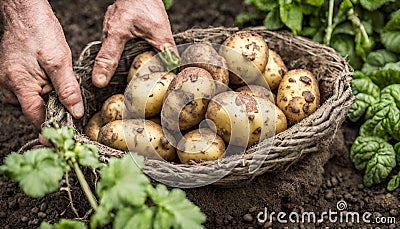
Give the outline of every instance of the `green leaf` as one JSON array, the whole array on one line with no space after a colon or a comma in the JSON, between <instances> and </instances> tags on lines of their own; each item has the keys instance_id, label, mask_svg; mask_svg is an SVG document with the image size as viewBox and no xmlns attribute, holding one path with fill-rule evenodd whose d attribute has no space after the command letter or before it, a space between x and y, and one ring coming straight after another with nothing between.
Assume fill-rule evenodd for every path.
<instances>
[{"instance_id":1,"label":"green leaf","mask_svg":"<svg viewBox=\"0 0 400 229\"><path fill-rule=\"evenodd\" d=\"M381 34L381 41L385 48L393 52L400 53L400 13L396 13L392 19L386 24L384 29L382 33Z\"/></svg>"},{"instance_id":2,"label":"green leaf","mask_svg":"<svg viewBox=\"0 0 400 229\"><path fill-rule=\"evenodd\" d=\"M386 0L360 0L360 2L361 6L369 11L374 11L378 9L382 6L388 1Z\"/></svg>"},{"instance_id":3,"label":"green leaf","mask_svg":"<svg viewBox=\"0 0 400 229\"><path fill-rule=\"evenodd\" d=\"M400 165L400 142L399 142L394 145L394 149L396 153L396 156L397 164Z\"/></svg>"},{"instance_id":4,"label":"green leaf","mask_svg":"<svg viewBox=\"0 0 400 229\"><path fill-rule=\"evenodd\" d=\"M173 0L163 0L164 6L166 10L168 10L173 6L174 2Z\"/></svg>"},{"instance_id":5,"label":"green leaf","mask_svg":"<svg viewBox=\"0 0 400 229\"><path fill-rule=\"evenodd\" d=\"M153 225L153 227L154 229L158 229L171 228L173 225L173 216L170 212L165 209L161 207L160 206L155 214Z\"/></svg>"},{"instance_id":6,"label":"green leaf","mask_svg":"<svg viewBox=\"0 0 400 229\"><path fill-rule=\"evenodd\" d=\"M136 154L127 154L121 159L115 158L111 158L109 162L108 167L102 168L101 175L101 179L98 184L96 191L100 199L99 210L93 215L91 223L96 226L110 222L110 218L103 218L116 209L122 209L129 206L136 207L143 206L147 198L146 190L150 183L149 179L143 174L141 170L144 161L143 157Z\"/></svg>"},{"instance_id":7,"label":"green leaf","mask_svg":"<svg viewBox=\"0 0 400 229\"><path fill-rule=\"evenodd\" d=\"M382 69L387 63L398 62L400 58L395 54L394 53L384 49L379 49L381 50L376 50L372 52L367 56L366 63L363 65L362 72L367 75L371 75L376 71Z\"/></svg>"},{"instance_id":8,"label":"green leaf","mask_svg":"<svg viewBox=\"0 0 400 229\"><path fill-rule=\"evenodd\" d=\"M152 227L152 220L154 212L153 208L149 208L145 206L141 208L125 208L118 210L113 224L113 228L116 229L134 228L147 229L151 229Z\"/></svg>"},{"instance_id":9,"label":"green leaf","mask_svg":"<svg viewBox=\"0 0 400 229\"><path fill-rule=\"evenodd\" d=\"M64 144L66 141L67 140L73 140L73 137L74 133L72 128L66 127L57 128L49 127L44 127L41 132L42 136L49 140L58 148L64 148Z\"/></svg>"},{"instance_id":10,"label":"green leaf","mask_svg":"<svg viewBox=\"0 0 400 229\"><path fill-rule=\"evenodd\" d=\"M205 215L201 212L199 208L187 199L185 194L182 190L178 189L173 189L169 192L165 185L159 184L154 188L148 190L149 195L155 204L156 204L165 211L170 213L173 217L173 222L174 228L204 228L200 225L205 221Z\"/></svg>"},{"instance_id":11,"label":"green leaf","mask_svg":"<svg viewBox=\"0 0 400 229\"><path fill-rule=\"evenodd\" d=\"M278 2L275 0L252 0L253 5L259 10L262 11L270 11L278 6Z\"/></svg>"},{"instance_id":12,"label":"green leaf","mask_svg":"<svg viewBox=\"0 0 400 229\"><path fill-rule=\"evenodd\" d=\"M370 76L371 80L375 83L381 88L383 88L389 85L395 84L399 84L400 82L400 60L399 62L393 63L389 63L379 70L373 72Z\"/></svg>"},{"instance_id":13,"label":"green leaf","mask_svg":"<svg viewBox=\"0 0 400 229\"><path fill-rule=\"evenodd\" d=\"M365 174L363 179L365 186L369 187L375 184L382 182L389 174L396 165L396 161L395 154L393 147L387 142L383 139L378 137L368 137L358 136L350 149L350 157L355 166L359 170L365 169Z\"/></svg>"},{"instance_id":14,"label":"green leaf","mask_svg":"<svg viewBox=\"0 0 400 229\"><path fill-rule=\"evenodd\" d=\"M387 50L394 52L400 53L400 31L385 31L381 33L381 41Z\"/></svg>"},{"instance_id":15,"label":"green leaf","mask_svg":"<svg viewBox=\"0 0 400 229\"><path fill-rule=\"evenodd\" d=\"M355 122L359 120L365 113L370 106L378 101L380 97L380 91L379 87L372 82L368 77L359 72L355 72L353 76L352 85L352 90L355 97L355 101L350 108L348 114L351 121Z\"/></svg>"},{"instance_id":16,"label":"green leaf","mask_svg":"<svg viewBox=\"0 0 400 229\"><path fill-rule=\"evenodd\" d=\"M343 34L337 34L339 35L332 36L331 45L331 47L335 49L338 53L345 57L347 56L349 58L349 62L353 68L357 69L361 68L362 60L359 56L357 56L355 49L355 45L354 38L351 36Z\"/></svg>"},{"instance_id":17,"label":"green leaf","mask_svg":"<svg viewBox=\"0 0 400 229\"><path fill-rule=\"evenodd\" d=\"M393 139L400 140L400 109L399 111L400 103L400 84L394 84L384 88L381 92L381 97L379 102L374 104L367 110L366 117L367 121L360 127L360 136L377 136L387 140Z\"/></svg>"},{"instance_id":18,"label":"green leaf","mask_svg":"<svg viewBox=\"0 0 400 229\"><path fill-rule=\"evenodd\" d=\"M61 219L57 224L51 225L46 222L42 222L39 228L40 229L85 229L87 228L85 224L81 221L65 219Z\"/></svg>"},{"instance_id":19,"label":"green leaf","mask_svg":"<svg viewBox=\"0 0 400 229\"><path fill-rule=\"evenodd\" d=\"M147 197L146 188L150 183L149 179L143 174L140 168L143 164L143 158L135 154L129 154L120 159L116 159L114 158L110 159L109 166L101 170L101 181L98 183L97 192L100 198L100 204L104 206L107 209L120 208L128 205L137 206L143 205Z\"/></svg>"},{"instance_id":20,"label":"green leaf","mask_svg":"<svg viewBox=\"0 0 400 229\"><path fill-rule=\"evenodd\" d=\"M305 0L303 1L306 5L307 4L318 7L322 6L324 4L324 0Z\"/></svg>"},{"instance_id":21,"label":"green leaf","mask_svg":"<svg viewBox=\"0 0 400 229\"><path fill-rule=\"evenodd\" d=\"M76 151L78 159L79 164L84 166L88 166L94 168L98 168L102 166L103 166L103 164L99 162L99 158L98 149L95 145L87 144L83 144L85 145L81 145L77 146Z\"/></svg>"},{"instance_id":22,"label":"green leaf","mask_svg":"<svg viewBox=\"0 0 400 229\"><path fill-rule=\"evenodd\" d=\"M343 23L342 23L335 27L335 28L332 33L332 37L333 36L337 34L344 34L353 36L355 35L353 26L350 21L349 23L348 21Z\"/></svg>"},{"instance_id":23,"label":"green leaf","mask_svg":"<svg viewBox=\"0 0 400 229\"><path fill-rule=\"evenodd\" d=\"M260 15L259 13L243 12L239 14L238 14L235 19L235 23L238 25L243 25L252 21L260 19Z\"/></svg>"},{"instance_id":24,"label":"green leaf","mask_svg":"<svg viewBox=\"0 0 400 229\"><path fill-rule=\"evenodd\" d=\"M288 4L283 0L279 0L279 5L280 3L279 9L281 21L290 29L291 29L293 34L296 35L302 30L302 26L303 16L302 9L299 5L295 4Z\"/></svg>"},{"instance_id":25,"label":"green leaf","mask_svg":"<svg viewBox=\"0 0 400 229\"><path fill-rule=\"evenodd\" d=\"M400 183L400 171L398 174L391 179L390 180L388 183L387 188L387 190L391 192L392 191L393 191L399 187Z\"/></svg>"},{"instance_id":26,"label":"green leaf","mask_svg":"<svg viewBox=\"0 0 400 229\"><path fill-rule=\"evenodd\" d=\"M50 192L56 191L59 185L59 181L63 177L65 170L64 164L61 158L51 148L40 148L27 151L23 154L12 153L6 157L5 162L1 167L1 169L6 176L19 183L20 186L27 195L34 197L41 197Z\"/></svg>"},{"instance_id":27,"label":"green leaf","mask_svg":"<svg viewBox=\"0 0 400 229\"><path fill-rule=\"evenodd\" d=\"M284 25L281 21L279 13L279 9L277 8L275 8L269 12L266 16L264 20L264 24L266 28L267 29L272 30L276 30L281 29Z\"/></svg>"}]
</instances>

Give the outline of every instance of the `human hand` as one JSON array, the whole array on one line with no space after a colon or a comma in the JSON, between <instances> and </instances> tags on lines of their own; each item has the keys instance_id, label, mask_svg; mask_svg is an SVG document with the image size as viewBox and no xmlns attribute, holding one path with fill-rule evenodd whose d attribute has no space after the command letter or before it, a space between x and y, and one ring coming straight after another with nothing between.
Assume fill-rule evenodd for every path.
<instances>
[{"instance_id":1,"label":"human hand","mask_svg":"<svg viewBox=\"0 0 400 229\"><path fill-rule=\"evenodd\" d=\"M38 129L45 120L45 111L44 102L41 96L51 91L53 86L61 102L75 118L79 118L83 116L84 110L80 89L74 74L72 67L72 61L71 52L65 39L64 33L47 0L15 0L11 1L0 1L0 9L4 27L4 34L0 46L0 89L7 102L14 104L20 104L24 114Z\"/></svg>"},{"instance_id":2,"label":"human hand","mask_svg":"<svg viewBox=\"0 0 400 229\"><path fill-rule=\"evenodd\" d=\"M166 12L162 0L116 0L115 3L109 6L105 15L103 24L102 41L102 46L95 60L92 76L93 84L98 87L104 87L108 84L118 65L119 60L126 44L130 40L139 37L144 39L157 49L161 50L175 46L167 13Z\"/></svg>"}]
</instances>

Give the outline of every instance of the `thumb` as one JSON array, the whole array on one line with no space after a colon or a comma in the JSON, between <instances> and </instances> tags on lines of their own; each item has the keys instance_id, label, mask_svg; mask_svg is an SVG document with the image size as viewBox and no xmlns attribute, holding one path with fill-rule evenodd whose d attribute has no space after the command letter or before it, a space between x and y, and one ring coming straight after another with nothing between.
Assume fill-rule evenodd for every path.
<instances>
[{"instance_id":1,"label":"thumb","mask_svg":"<svg viewBox=\"0 0 400 229\"><path fill-rule=\"evenodd\" d=\"M107 86L111 79L117 67L125 45L127 41L118 36L113 36L109 35L104 38L102 45L98 54L95 60L92 75L92 80L94 85L101 88Z\"/></svg>"}]
</instances>

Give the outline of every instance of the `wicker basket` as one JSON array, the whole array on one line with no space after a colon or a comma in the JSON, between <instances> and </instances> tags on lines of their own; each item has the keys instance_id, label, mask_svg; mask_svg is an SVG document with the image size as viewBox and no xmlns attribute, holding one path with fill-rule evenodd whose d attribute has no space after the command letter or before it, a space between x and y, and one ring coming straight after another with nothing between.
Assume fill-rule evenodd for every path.
<instances>
[{"instance_id":1,"label":"wicker basket","mask_svg":"<svg viewBox=\"0 0 400 229\"><path fill-rule=\"evenodd\" d=\"M289 69L298 68L305 68L315 74L319 82L321 97L321 105L319 109L307 118L275 136L271 145L264 141L247 150L243 155L224 158L220 160L188 165L174 164L164 161L145 159L144 173L170 186L193 187L193 183L203 183L212 180L214 185L227 186L235 186L244 184L256 176L269 171L283 170L309 153L317 153L330 142L336 131L341 125L353 100L350 83L352 70L347 61L330 48L300 37L295 37L286 32L271 32L262 27L245 29L257 32L265 38L270 48L280 54ZM124 152L110 148L97 142L92 141L82 133L82 129L91 115L98 111L103 101L111 95L123 92L126 85L126 76L133 58L141 52L152 49L146 42L136 40L128 43L123 53L117 70L110 85L100 90L91 84L91 72L95 57L100 48L101 42L92 42L83 50L75 68L84 95L86 112L84 117L80 120L74 120L59 102L55 94L51 94L47 107L47 120L54 119L58 121L60 125L71 126L76 129L76 140L85 143L92 143L99 147L102 161L106 162L108 157L112 156L121 157ZM193 29L174 35L177 44L200 42L222 43L227 37L239 30L235 28L217 27L219 28ZM249 172L249 165L255 160L259 160L259 169Z\"/></svg>"}]
</instances>

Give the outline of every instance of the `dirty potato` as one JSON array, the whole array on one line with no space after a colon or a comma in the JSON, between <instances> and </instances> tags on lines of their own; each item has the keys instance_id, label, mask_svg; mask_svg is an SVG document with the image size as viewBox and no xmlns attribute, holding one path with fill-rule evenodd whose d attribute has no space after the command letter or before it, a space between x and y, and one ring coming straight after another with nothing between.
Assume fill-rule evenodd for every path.
<instances>
[{"instance_id":1,"label":"dirty potato","mask_svg":"<svg viewBox=\"0 0 400 229\"><path fill-rule=\"evenodd\" d=\"M221 92L226 91L229 83L229 73L226 61L223 57L219 55L217 51L210 44L204 43L196 43L198 44L193 44L186 48L184 52L181 55L181 64L185 67L197 67L202 68L208 71L216 82L216 91Z\"/></svg>"},{"instance_id":2,"label":"dirty potato","mask_svg":"<svg viewBox=\"0 0 400 229\"><path fill-rule=\"evenodd\" d=\"M100 129L101 129L103 125L103 121L100 112L97 112L92 116L86 125L84 131L85 133L91 140L96 141L97 141Z\"/></svg>"},{"instance_id":3,"label":"dirty potato","mask_svg":"<svg viewBox=\"0 0 400 229\"><path fill-rule=\"evenodd\" d=\"M125 95L126 99L125 102L127 109L129 117L136 118L145 118L153 117L160 114L163 104L163 100L169 86L172 81L176 75L171 72L155 72L147 74L138 76L132 79L125 91Z\"/></svg>"},{"instance_id":4,"label":"dirty potato","mask_svg":"<svg viewBox=\"0 0 400 229\"><path fill-rule=\"evenodd\" d=\"M293 124L303 119L311 114L319 107L320 103L320 94L316 77L310 72L306 70L302 69L296 69L290 71L286 73L281 82L278 89L277 98L277 104L279 108L283 111L287 118L289 124Z\"/></svg>"},{"instance_id":5,"label":"dirty potato","mask_svg":"<svg viewBox=\"0 0 400 229\"><path fill-rule=\"evenodd\" d=\"M216 160L224 154L225 150L225 144L222 138L215 133L211 130L206 128L199 129L193 130L185 134L183 138L179 141L177 153L179 158L182 163L187 163L191 161L199 162L204 161Z\"/></svg>"},{"instance_id":6,"label":"dirty potato","mask_svg":"<svg viewBox=\"0 0 400 229\"><path fill-rule=\"evenodd\" d=\"M249 84L263 76L261 74L268 62L269 50L267 44L262 36L254 32L246 31L240 31L227 38L220 47L219 54L226 59L230 72L231 70L230 79L230 84L234 85Z\"/></svg>"},{"instance_id":7,"label":"dirty potato","mask_svg":"<svg viewBox=\"0 0 400 229\"><path fill-rule=\"evenodd\" d=\"M146 157L154 159L163 159L169 161L173 161L176 156L176 151L173 146L174 142L173 138L167 133L165 135L161 126L149 120L137 119L127 119L125 120L116 120L107 124L101 128L98 139L100 143L104 144L110 147L124 151L129 151L136 152Z\"/></svg>"},{"instance_id":8,"label":"dirty potato","mask_svg":"<svg viewBox=\"0 0 400 229\"><path fill-rule=\"evenodd\" d=\"M249 85L247 86L243 86L235 90L236 92L240 92L248 94L252 96L253 96L270 100L271 102L275 104L275 99L276 101L275 95L268 89L264 87L257 85Z\"/></svg>"},{"instance_id":9,"label":"dirty potato","mask_svg":"<svg viewBox=\"0 0 400 229\"><path fill-rule=\"evenodd\" d=\"M104 124L108 123L115 120L120 120L122 119L125 108L124 101L124 95L122 94L115 94L108 98L103 104L100 113L101 111L101 116Z\"/></svg>"},{"instance_id":10,"label":"dirty potato","mask_svg":"<svg viewBox=\"0 0 400 229\"><path fill-rule=\"evenodd\" d=\"M136 76L145 75L154 72L161 72L165 70L165 68L161 61L156 54L156 52L152 51L146 51L144 52L139 54L134 58L130 67L127 79L127 81L128 85L130 81Z\"/></svg>"},{"instance_id":11,"label":"dirty potato","mask_svg":"<svg viewBox=\"0 0 400 229\"><path fill-rule=\"evenodd\" d=\"M209 100L215 93L215 85L212 77L209 72L204 69L196 67L189 67L182 70L171 83L165 96L163 108L161 114L162 125L168 129L175 132L175 131L186 130L191 128L200 123L204 118Z\"/></svg>"},{"instance_id":12,"label":"dirty potato","mask_svg":"<svg viewBox=\"0 0 400 229\"><path fill-rule=\"evenodd\" d=\"M275 105L267 99L255 97L245 93L229 91L218 94L211 100L207 109L206 118L210 120L214 123L217 132L224 140L226 142L233 145L243 147L248 147L275 134Z\"/></svg>"},{"instance_id":13,"label":"dirty potato","mask_svg":"<svg viewBox=\"0 0 400 229\"><path fill-rule=\"evenodd\" d=\"M283 77L286 73L288 70L282 59L280 55L274 51L270 50L269 49L269 53L268 62L263 72L263 77L258 80L265 80L271 90L274 91L277 89Z\"/></svg>"}]
</instances>

